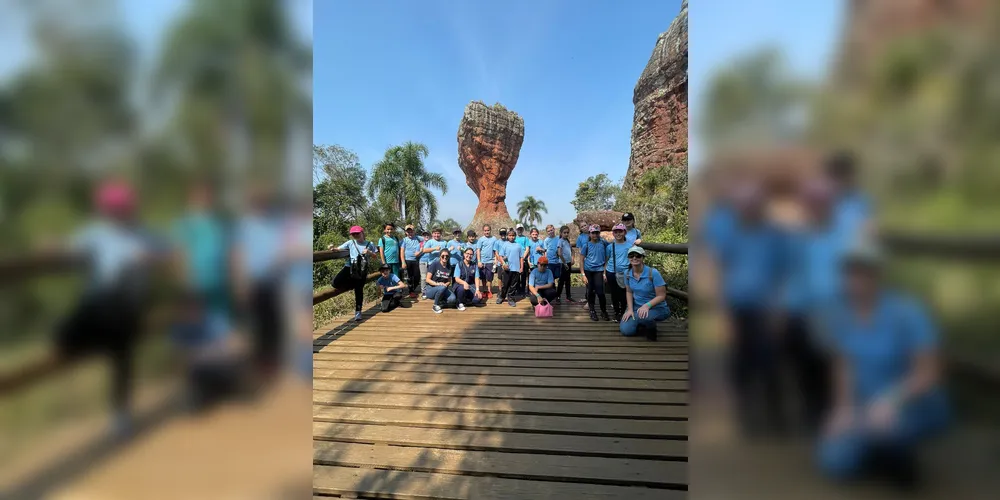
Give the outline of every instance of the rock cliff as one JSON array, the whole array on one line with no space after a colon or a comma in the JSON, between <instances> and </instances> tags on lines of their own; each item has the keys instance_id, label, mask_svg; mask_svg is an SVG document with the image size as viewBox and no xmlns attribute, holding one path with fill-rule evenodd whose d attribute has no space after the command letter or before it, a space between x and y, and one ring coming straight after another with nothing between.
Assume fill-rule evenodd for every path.
<instances>
[{"instance_id":1,"label":"rock cliff","mask_svg":"<svg viewBox=\"0 0 1000 500\"><path fill-rule=\"evenodd\" d=\"M475 214L468 228L480 232L483 224L492 224L495 233L499 226L512 226L513 222L506 207L506 184L517 162L524 137L524 118L498 104L489 107L477 100L467 105L460 123L457 136L460 167L465 174L468 185L480 199Z\"/></svg>"}]
</instances>

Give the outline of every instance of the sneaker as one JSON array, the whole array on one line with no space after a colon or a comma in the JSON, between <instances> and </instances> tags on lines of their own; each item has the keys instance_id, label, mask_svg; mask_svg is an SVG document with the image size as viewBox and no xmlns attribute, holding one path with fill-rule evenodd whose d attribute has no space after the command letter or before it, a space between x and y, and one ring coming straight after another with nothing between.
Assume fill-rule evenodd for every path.
<instances>
[{"instance_id":1,"label":"sneaker","mask_svg":"<svg viewBox=\"0 0 1000 500\"><path fill-rule=\"evenodd\" d=\"M619 314L615 314L613 318L613 322L618 323L622 322L621 321L621 315Z\"/></svg>"},{"instance_id":2,"label":"sneaker","mask_svg":"<svg viewBox=\"0 0 1000 500\"><path fill-rule=\"evenodd\" d=\"M427 300L427 296L425 295L421 295L420 298L422 300Z\"/></svg>"},{"instance_id":3,"label":"sneaker","mask_svg":"<svg viewBox=\"0 0 1000 500\"><path fill-rule=\"evenodd\" d=\"M408 296L408 298L413 299L417 298L418 296L416 292L411 292Z\"/></svg>"},{"instance_id":4,"label":"sneaker","mask_svg":"<svg viewBox=\"0 0 1000 500\"><path fill-rule=\"evenodd\" d=\"M561 298L557 297L552 303L558 305L562 303L562 302Z\"/></svg>"},{"instance_id":5,"label":"sneaker","mask_svg":"<svg viewBox=\"0 0 1000 500\"><path fill-rule=\"evenodd\" d=\"M466 308L464 304L460 303L457 305L457 309L460 311L465 311Z\"/></svg>"},{"instance_id":6,"label":"sneaker","mask_svg":"<svg viewBox=\"0 0 1000 500\"><path fill-rule=\"evenodd\" d=\"M604 321L610 321L610 318L606 311L605 313L602 310L601 317Z\"/></svg>"},{"instance_id":7,"label":"sneaker","mask_svg":"<svg viewBox=\"0 0 1000 500\"><path fill-rule=\"evenodd\" d=\"M645 335L648 341L657 341L657 329L655 325L651 325L646 327Z\"/></svg>"},{"instance_id":8,"label":"sneaker","mask_svg":"<svg viewBox=\"0 0 1000 500\"><path fill-rule=\"evenodd\" d=\"M441 314L442 312L442 308L438 305L434 305L432 309L433 309L433 312L437 314Z\"/></svg>"},{"instance_id":9,"label":"sneaker","mask_svg":"<svg viewBox=\"0 0 1000 500\"><path fill-rule=\"evenodd\" d=\"M596 311L592 310L589 311L590 315L590 319L593 321L598 321L598 317Z\"/></svg>"},{"instance_id":10,"label":"sneaker","mask_svg":"<svg viewBox=\"0 0 1000 500\"><path fill-rule=\"evenodd\" d=\"M359 311L355 313L354 317L354 321L361 321L362 319L362 313Z\"/></svg>"},{"instance_id":11,"label":"sneaker","mask_svg":"<svg viewBox=\"0 0 1000 500\"><path fill-rule=\"evenodd\" d=\"M501 297L496 299L496 304L498 304L498 305L503 303L503 298Z\"/></svg>"},{"instance_id":12,"label":"sneaker","mask_svg":"<svg viewBox=\"0 0 1000 500\"><path fill-rule=\"evenodd\" d=\"M516 307L516 303L512 298L510 301L509 299L508 305L511 307Z\"/></svg>"}]
</instances>

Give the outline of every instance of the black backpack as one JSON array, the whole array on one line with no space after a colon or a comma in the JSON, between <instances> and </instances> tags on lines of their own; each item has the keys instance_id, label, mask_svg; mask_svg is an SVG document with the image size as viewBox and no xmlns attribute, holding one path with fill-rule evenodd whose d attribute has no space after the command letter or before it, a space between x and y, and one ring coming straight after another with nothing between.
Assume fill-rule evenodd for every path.
<instances>
[{"instance_id":1,"label":"black backpack","mask_svg":"<svg viewBox=\"0 0 1000 500\"><path fill-rule=\"evenodd\" d=\"M367 246L362 250L355 242L355 246L358 250L358 257L351 263L351 279L362 280L367 278L369 261L368 262L367 250Z\"/></svg>"}]
</instances>

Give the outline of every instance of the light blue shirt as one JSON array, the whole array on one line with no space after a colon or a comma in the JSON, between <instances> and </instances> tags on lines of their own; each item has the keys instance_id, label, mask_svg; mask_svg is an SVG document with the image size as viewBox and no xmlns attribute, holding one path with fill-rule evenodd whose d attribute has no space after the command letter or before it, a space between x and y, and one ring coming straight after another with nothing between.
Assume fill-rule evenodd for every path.
<instances>
[{"instance_id":1,"label":"light blue shirt","mask_svg":"<svg viewBox=\"0 0 1000 500\"><path fill-rule=\"evenodd\" d=\"M529 277L529 286L539 287L548 284L553 283L554 279L551 270L547 268L543 273L538 268L531 270Z\"/></svg>"},{"instance_id":2,"label":"light blue shirt","mask_svg":"<svg viewBox=\"0 0 1000 500\"><path fill-rule=\"evenodd\" d=\"M367 241L357 242L354 240L348 240L340 245L338 248L342 250L347 248L349 251L349 257L345 262L344 267L350 267L351 264L355 262L358 256L366 252L366 251L377 252L375 245ZM369 260L373 257L369 256Z\"/></svg>"},{"instance_id":3,"label":"light blue shirt","mask_svg":"<svg viewBox=\"0 0 1000 500\"><path fill-rule=\"evenodd\" d=\"M227 240L225 230L220 220L209 213L191 213L176 222L173 233L175 241L184 250L188 280L200 292L217 292L226 288L226 264L228 255ZM312 264L310 260L308 277L310 284L312 280ZM312 229L311 222L308 229L308 237L311 245Z\"/></svg>"},{"instance_id":4,"label":"light blue shirt","mask_svg":"<svg viewBox=\"0 0 1000 500\"><path fill-rule=\"evenodd\" d=\"M480 259L483 264L491 264L495 262L494 252L496 251L498 240L496 237L491 236L489 237L482 237L477 240L478 247L480 254Z\"/></svg>"},{"instance_id":5,"label":"light blue shirt","mask_svg":"<svg viewBox=\"0 0 1000 500\"><path fill-rule=\"evenodd\" d=\"M539 258L545 254L538 253L538 249L546 250L543 240L533 241L529 240L526 249L529 261L532 266L536 266ZM551 264L551 258L550 261Z\"/></svg>"},{"instance_id":6,"label":"light blue shirt","mask_svg":"<svg viewBox=\"0 0 1000 500\"><path fill-rule=\"evenodd\" d=\"M568 264L572 262L572 248L570 243L568 240L559 238L559 245L560 253L562 257L561 262L565 264Z\"/></svg>"},{"instance_id":7,"label":"light blue shirt","mask_svg":"<svg viewBox=\"0 0 1000 500\"><path fill-rule=\"evenodd\" d=\"M399 255L399 246L396 240L392 237L383 235L378 240L377 246L383 250L387 264L400 264Z\"/></svg>"},{"instance_id":8,"label":"light blue shirt","mask_svg":"<svg viewBox=\"0 0 1000 500\"><path fill-rule=\"evenodd\" d=\"M607 259L606 254L606 242L599 240L595 242L588 240L581 249L581 254L584 258L584 271L602 271L605 265Z\"/></svg>"},{"instance_id":9,"label":"light blue shirt","mask_svg":"<svg viewBox=\"0 0 1000 500\"><path fill-rule=\"evenodd\" d=\"M238 239L241 247L246 272L252 280L258 280L270 278L275 269L282 249L281 244L284 240L283 235L279 232L276 222L273 218L265 216L248 216L241 222Z\"/></svg>"},{"instance_id":10,"label":"light blue shirt","mask_svg":"<svg viewBox=\"0 0 1000 500\"><path fill-rule=\"evenodd\" d=\"M625 240L629 247L633 246L636 240L641 239L641 231L637 228L633 227L633 228L626 231L625 236Z\"/></svg>"},{"instance_id":11,"label":"light blue shirt","mask_svg":"<svg viewBox=\"0 0 1000 500\"><path fill-rule=\"evenodd\" d=\"M516 271L520 269L516 267L523 254L521 246L514 242L507 242L502 250L504 258L509 267Z\"/></svg>"},{"instance_id":12,"label":"light blue shirt","mask_svg":"<svg viewBox=\"0 0 1000 500\"><path fill-rule=\"evenodd\" d=\"M424 254L420 257L422 262L430 263L439 260L440 254L440 249L443 249L447 247L447 242L443 240L438 240L430 239L424 242L424 248L425 250L429 248L436 250L432 252Z\"/></svg>"},{"instance_id":13,"label":"light blue shirt","mask_svg":"<svg viewBox=\"0 0 1000 500\"><path fill-rule=\"evenodd\" d=\"M462 258L461 254L463 249L463 243L457 239L449 240L446 246L450 253L450 264L453 266L457 265Z\"/></svg>"},{"instance_id":14,"label":"light blue shirt","mask_svg":"<svg viewBox=\"0 0 1000 500\"><path fill-rule=\"evenodd\" d=\"M129 270L140 263L143 255L147 250L147 245L140 233L107 222L98 222L84 228L73 238L71 245L74 251L85 254L90 262L88 288L94 290L120 284L121 280L128 277Z\"/></svg>"},{"instance_id":15,"label":"light blue shirt","mask_svg":"<svg viewBox=\"0 0 1000 500\"><path fill-rule=\"evenodd\" d=\"M557 236L555 237L546 237L542 242L542 243L546 250L546 256L548 259L550 264L560 264L562 261L559 251L560 242L565 240L563 240Z\"/></svg>"},{"instance_id":16,"label":"light blue shirt","mask_svg":"<svg viewBox=\"0 0 1000 500\"><path fill-rule=\"evenodd\" d=\"M786 259L787 247L782 233L772 226L765 224L751 227L742 226L736 228L720 253L723 295L730 306L737 307L764 307L772 300L767 291L776 289L783 284L787 263Z\"/></svg>"},{"instance_id":17,"label":"light blue shirt","mask_svg":"<svg viewBox=\"0 0 1000 500\"><path fill-rule=\"evenodd\" d=\"M632 271L627 272L625 282L627 290L631 290L633 295L633 305L636 309L653 300L656 296L655 288L667 286L659 271L647 265L643 269L638 278L635 277L635 273ZM651 307L650 311L661 311L665 314L669 314L669 308L665 301Z\"/></svg>"},{"instance_id":18,"label":"light blue shirt","mask_svg":"<svg viewBox=\"0 0 1000 500\"><path fill-rule=\"evenodd\" d=\"M401 282L400 278L395 275L390 273L388 277L384 277L380 276L376 281L377 286L381 287L383 293L386 293L386 289L392 287L397 286Z\"/></svg>"},{"instance_id":19,"label":"light blue shirt","mask_svg":"<svg viewBox=\"0 0 1000 500\"><path fill-rule=\"evenodd\" d=\"M610 272L624 272L629 269L628 250L633 246L627 242L621 243L612 242L607 244L606 249L607 263L605 267L605 271Z\"/></svg>"},{"instance_id":20,"label":"light blue shirt","mask_svg":"<svg viewBox=\"0 0 1000 500\"><path fill-rule=\"evenodd\" d=\"M522 250L528 250L528 244L530 241L530 237L526 235L516 236L514 241L521 246Z\"/></svg>"},{"instance_id":21,"label":"light blue shirt","mask_svg":"<svg viewBox=\"0 0 1000 500\"><path fill-rule=\"evenodd\" d=\"M415 235L414 237L406 237L400 242L403 249L404 259L407 261L413 261L418 260L417 254L420 250L420 244L424 239L420 236Z\"/></svg>"}]
</instances>

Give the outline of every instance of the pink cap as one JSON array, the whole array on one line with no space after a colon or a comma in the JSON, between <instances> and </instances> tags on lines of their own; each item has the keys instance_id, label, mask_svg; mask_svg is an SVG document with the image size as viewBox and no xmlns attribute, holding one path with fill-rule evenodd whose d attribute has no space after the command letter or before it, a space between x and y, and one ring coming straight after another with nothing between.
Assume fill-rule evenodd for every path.
<instances>
[{"instance_id":1,"label":"pink cap","mask_svg":"<svg viewBox=\"0 0 1000 500\"><path fill-rule=\"evenodd\" d=\"M621 230L622 231L626 231L626 228L624 224L619 223L614 226L612 230L615 231Z\"/></svg>"},{"instance_id":2,"label":"pink cap","mask_svg":"<svg viewBox=\"0 0 1000 500\"><path fill-rule=\"evenodd\" d=\"M600 232L600 227L597 225L591 225L589 228L589 232L593 233L594 232Z\"/></svg>"},{"instance_id":3,"label":"pink cap","mask_svg":"<svg viewBox=\"0 0 1000 500\"><path fill-rule=\"evenodd\" d=\"M362 233L363 229L359 226L355 225L350 228L349 233L350 234Z\"/></svg>"},{"instance_id":4,"label":"pink cap","mask_svg":"<svg viewBox=\"0 0 1000 500\"><path fill-rule=\"evenodd\" d=\"M96 202L99 209L104 212L126 212L133 209L135 200L134 194L130 186L120 181L113 181L100 186L96 195Z\"/></svg>"}]
</instances>

